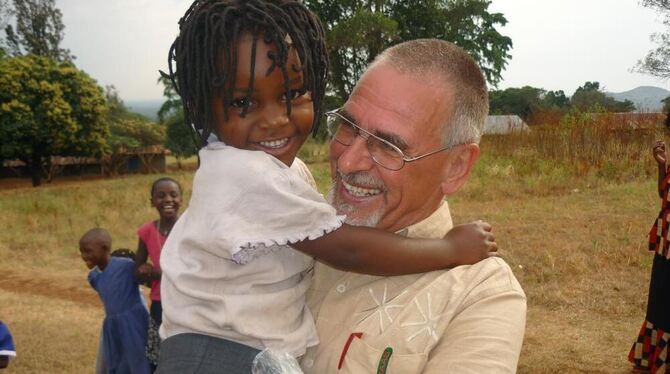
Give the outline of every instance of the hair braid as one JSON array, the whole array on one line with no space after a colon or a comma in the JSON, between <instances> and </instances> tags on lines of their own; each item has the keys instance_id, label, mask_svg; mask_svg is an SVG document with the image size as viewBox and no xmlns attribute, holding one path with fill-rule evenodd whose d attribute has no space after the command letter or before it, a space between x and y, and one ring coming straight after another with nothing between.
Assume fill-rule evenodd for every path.
<instances>
[{"instance_id":1,"label":"hair braid","mask_svg":"<svg viewBox=\"0 0 670 374\"><path fill-rule=\"evenodd\" d=\"M306 90L311 92L315 115L311 131L315 134L323 112L322 104L325 91L329 59L326 50L324 29L319 19L298 0L195 0L179 21L180 32L171 47L168 55L169 71L168 75L177 93L181 96L186 125L192 130L198 148L204 146L213 130L214 117L212 110L212 100L219 95L223 98L224 119L228 120L228 110L232 102L238 59L237 42L241 33L248 31L253 33L252 59L251 72L247 88L247 96L252 93L255 76L255 66L256 46L260 36L263 42L273 44L277 50L267 54L272 61L268 74L278 67L284 79L284 87L287 97L292 97L289 82L289 69L298 72L297 65L287 66L290 47L294 48L299 56ZM291 115L291 100L286 100L287 113ZM240 115L246 115L246 108Z\"/></svg>"}]
</instances>

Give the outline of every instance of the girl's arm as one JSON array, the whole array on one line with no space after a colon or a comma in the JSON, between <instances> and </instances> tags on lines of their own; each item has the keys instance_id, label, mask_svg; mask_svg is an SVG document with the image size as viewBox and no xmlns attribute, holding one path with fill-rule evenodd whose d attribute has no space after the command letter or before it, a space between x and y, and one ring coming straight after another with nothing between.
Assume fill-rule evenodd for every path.
<instances>
[{"instance_id":1,"label":"girl's arm","mask_svg":"<svg viewBox=\"0 0 670 374\"><path fill-rule=\"evenodd\" d=\"M371 228L344 225L338 229L314 240L306 240L293 244L292 247L314 257L338 269L367 274L385 276L419 273L448 268L464 264L471 264L488 257L496 256L497 246L488 224L480 221L474 223L456 226L442 239L420 239L408 238Z\"/></svg>"},{"instance_id":2,"label":"girl's arm","mask_svg":"<svg viewBox=\"0 0 670 374\"><path fill-rule=\"evenodd\" d=\"M148 251L141 237L138 242L138 248L135 257L135 265L136 263L135 276L143 283L148 282L152 280L152 266L147 263L148 257Z\"/></svg>"}]
</instances>

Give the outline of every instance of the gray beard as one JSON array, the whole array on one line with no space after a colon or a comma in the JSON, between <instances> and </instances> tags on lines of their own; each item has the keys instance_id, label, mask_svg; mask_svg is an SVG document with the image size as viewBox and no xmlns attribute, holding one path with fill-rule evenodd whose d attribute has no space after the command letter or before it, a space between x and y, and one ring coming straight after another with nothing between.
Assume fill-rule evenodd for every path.
<instances>
[{"instance_id":1,"label":"gray beard","mask_svg":"<svg viewBox=\"0 0 670 374\"><path fill-rule=\"evenodd\" d=\"M359 226L375 228L381 220L383 214L384 206L382 206L378 209L365 217L352 217L349 215L355 211L355 207L337 198L335 193L336 183L332 183L327 196L328 201L336 210L339 215L346 215L345 223L354 226Z\"/></svg>"}]
</instances>

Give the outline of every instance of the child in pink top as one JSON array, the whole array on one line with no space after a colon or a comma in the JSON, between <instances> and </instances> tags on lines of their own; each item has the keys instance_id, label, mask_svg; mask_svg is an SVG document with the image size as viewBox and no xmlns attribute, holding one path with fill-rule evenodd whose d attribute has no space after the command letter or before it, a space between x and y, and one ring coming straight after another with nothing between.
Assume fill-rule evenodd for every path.
<instances>
[{"instance_id":1,"label":"child in pink top","mask_svg":"<svg viewBox=\"0 0 670 374\"><path fill-rule=\"evenodd\" d=\"M177 181L168 177L155 180L151 188L151 205L159 212L159 219L144 223L137 231L139 239L136 257L136 275L142 282L150 282L151 286L150 298L151 302L150 310L151 322L149 332L149 339L147 347L147 355L154 365L157 361L159 349L158 329L162 322L162 309L160 293L160 280L161 276L160 261L160 253L168 235L178 218L178 214L182 199L181 187ZM146 262L149 258L150 263Z\"/></svg>"}]
</instances>

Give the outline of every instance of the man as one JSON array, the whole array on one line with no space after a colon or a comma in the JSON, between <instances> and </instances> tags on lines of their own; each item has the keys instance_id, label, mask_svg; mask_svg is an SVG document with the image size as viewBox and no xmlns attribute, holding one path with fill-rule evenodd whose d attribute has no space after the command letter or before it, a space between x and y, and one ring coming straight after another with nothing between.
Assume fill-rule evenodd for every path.
<instances>
[{"instance_id":1,"label":"man","mask_svg":"<svg viewBox=\"0 0 670 374\"><path fill-rule=\"evenodd\" d=\"M331 133L330 159L333 182L331 201L339 212L347 215L348 223L371 226L413 237L441 237L453 226L445 196L454 193L465 183L479 154L478 142L488 110L488 97L485 80L474 60L458 47L441 40L415 40L392 47L378 57L359 81L343 108L328 114ZM515 373L524 332L526 307L525 295L507 264L499 258L491 258L473 265L411 276L379 277L340 272L317 263L314 284L307 298L316 320L320 344L307 352L301 363L305 373L459 373Z\"/></svg>"}]
</instances>

